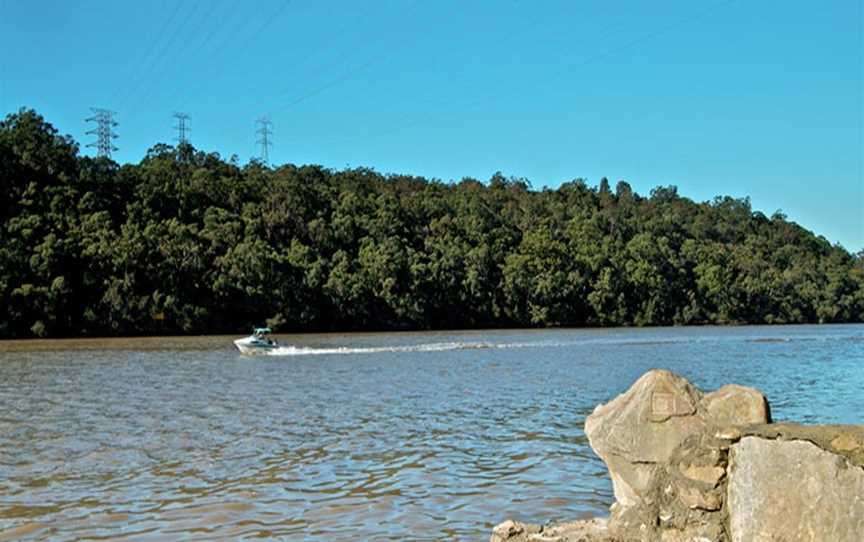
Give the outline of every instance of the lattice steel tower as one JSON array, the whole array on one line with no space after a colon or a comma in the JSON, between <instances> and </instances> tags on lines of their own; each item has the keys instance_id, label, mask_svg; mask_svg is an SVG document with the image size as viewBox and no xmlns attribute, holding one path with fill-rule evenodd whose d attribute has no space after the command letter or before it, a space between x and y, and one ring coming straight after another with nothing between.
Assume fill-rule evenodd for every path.
<instances>
[{"instance_id":1,"label":"lattice steel tower","mask_svg":"<svg viewBox=\"0 0 864 542\"><path fill-rule=\"evenodd\" d=\"M117 134L113 130L118 124L113 118L115 113L109 110L100 108L91 108L94 114L93 116L86 119L86 122L95 122L96 126L93 130L87 131L86 134L93 134L97 135L97 141L93 143L88 144L87 147L97 147L97 156L102 157L111 158L111 152L118 150L113 144L113 140L118 138Z\"/></svg>"},{"instance_id":2,"label":"lattice steel tower","mask_svg":"<svg viewBox=\"0 0 864 542\"><path fill-rule=\"evenodd\" d=\"M256 133L259 137L256 142L256 143L261 145L261 153L260 158L263 163L268 164L269 162L269 149L272 145L271 136L272 138L272 121L270 121L268 117L264 116L256 120L257 128Z\"/></svg>"},{"instance_id":3,"label":"lattice steel tower","mask_svg":"<svg viewBox=\"0 0 864 542\"><path fill-rule=\"evenodd\" d=\"M177 125L174 127L178 132L177 142L181 145L190 143L187 133L192 131L189 125L190 118L188 114L175 112L172 116L177 119Z\"/></svg>"}]
</instances>

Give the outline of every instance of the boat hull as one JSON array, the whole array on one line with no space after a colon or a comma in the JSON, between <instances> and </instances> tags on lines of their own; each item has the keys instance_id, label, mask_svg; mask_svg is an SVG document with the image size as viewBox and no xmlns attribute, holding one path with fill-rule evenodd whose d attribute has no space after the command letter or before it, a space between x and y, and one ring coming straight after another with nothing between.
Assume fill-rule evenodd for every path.
<instances>
[{"instance_id":1,"label":"boat hull","mask_svg":"<svg viewBox=\"0 0 864 542\"><path fill-rule=\"evenodd\" d=\"M279 348L279 346L275 341L269 343L253 337L249 337L232 341L240 353L247 355L258 355L267 354Z\"/></svg>"}]
</instances>

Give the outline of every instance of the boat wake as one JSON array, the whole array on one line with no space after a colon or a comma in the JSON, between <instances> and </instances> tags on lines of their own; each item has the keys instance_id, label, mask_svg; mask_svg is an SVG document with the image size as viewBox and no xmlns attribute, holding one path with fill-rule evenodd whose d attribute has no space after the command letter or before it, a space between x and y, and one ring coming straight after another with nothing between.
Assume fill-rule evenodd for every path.
<instances>
[{"instance_id":1,"label":"boat wake","mask_svg":"<svg viewBox=\"0 0 864 542\"><path fill-rule=\"evenodd\" d=\"M364 354L408 352L436 352L458 350L485 349L516 348L534 346L538 346L538 343L499 343L477 342L446 342L444 343L433 343L410 345L403 345L368 347L307 347L285 346L277 348L266 353L272 356L299 356L322 355Z\"/></svg>"},{"instance_id":2,"label":"boat wake","mask_svg":"<svg viewBox=\"0 0 864 542\"><path fill-rule=\"evenodd\" d=\"M601 345L644 345L673 344L695 342L691 339L649 339L645 340L635 339L598 339L555 341L503 342L460 341L403 345L357 347L352 346L334 347L322 347L284 346L265 352L269 356L296 356L387 353L408 352L436 352L460 350L489 350L539 348L547 348Z\"/></svg>"},{"instance_id":3,"label":"boat wake","mask_svg":"<svg viewBox=\"0 0 864 542\"><path fill-rule=\"evenodd\" d=\"M608 346L629 346L633 347L665 345L669 346L724 343L729 342L780 343L814 340L814 338L801 336L782 337L719 337L639 338L609 338L557 341L500 342L461 341L381 346L339 346L327 347L283 346L264 352L271 356L294 356L341 355L418 352L437 352L461 350L498 350L505 349L538 348ZM818 338L818 340L828 340L859 341L864 340L862 336Z\"/></svg>"}]
</instances>

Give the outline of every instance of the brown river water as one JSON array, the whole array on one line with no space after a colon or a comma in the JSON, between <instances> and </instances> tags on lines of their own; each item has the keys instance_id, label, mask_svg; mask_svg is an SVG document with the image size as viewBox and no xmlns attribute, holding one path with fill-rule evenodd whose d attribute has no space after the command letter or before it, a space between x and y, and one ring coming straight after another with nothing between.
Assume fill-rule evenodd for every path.
<instances>
[{"instance_id":1,"label":"brown river water","mask_svg":"<svg viewBox=\"0 0 864 542\"><path fill-rule=\"evenodd\" d=\"M775 418L817 423L863 423L864 411L864 325L771 327L451 332L276 336L289 346L268 356L246 357L233 350L230 337L210 337L0 342L0 540L217 540L262 539L330 541L345 540L487 540L492 526L508 517L537 522L605 514L613 498L605 467L589 448L581 427L594 405L614 398L650 367L676 370L706 390L731 382L759 387L768 395Z\"/></svg>"}]
</instances>

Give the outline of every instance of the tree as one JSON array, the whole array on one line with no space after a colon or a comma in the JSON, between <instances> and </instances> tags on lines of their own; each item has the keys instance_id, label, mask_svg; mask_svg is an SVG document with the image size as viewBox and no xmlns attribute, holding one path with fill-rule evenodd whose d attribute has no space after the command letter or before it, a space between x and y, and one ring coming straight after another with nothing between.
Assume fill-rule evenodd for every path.
<instances>
[{"instance_id":1,"label":"tree","mask_svg":"<svg viewBox=\"0 0 864 542\"><path fill-rule=\"evenodd\" d=\"M654 188L646 199L621 180L613 191L604 177L595 189L579 178L553 189L532 190L529 180L497 173L485 184L467 177L454 184L406 175L384 175L363 167L336 172L316 165L270 167L255 161L242 165L187 145L154 145L139 163L119 165L108 159L79 156L77 144L31 110L22 109L0 123L0 337L213 332L237 332L265 321L291 330L436 328L491 326L626 325L824 322L858 322L864 320L864 253L852 254L776 213L769 217L752 209L749 200L723 196L699 204L681 196L674 186Z\"/></svg>"}]
</instances>

